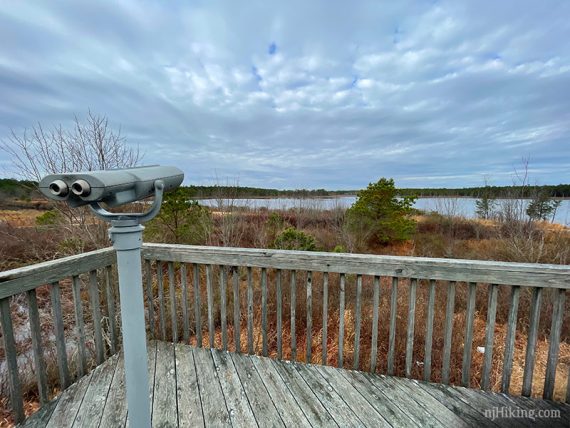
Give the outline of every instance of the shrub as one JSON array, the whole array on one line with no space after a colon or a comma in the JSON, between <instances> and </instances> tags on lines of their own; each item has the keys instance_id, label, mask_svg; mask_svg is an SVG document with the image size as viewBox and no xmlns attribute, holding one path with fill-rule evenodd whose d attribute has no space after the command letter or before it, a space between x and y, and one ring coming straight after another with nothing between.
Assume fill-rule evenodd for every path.
<instances>
[{"instance_id":1,"label":"shrub","mask_svg":"<svg viewBox=\"0 0 570 428\"><path fill-rule=\"evenodd\" d=\"M292 227L289 227L279 234L274 241L274 247L278 249L309 251L316 251L316 245L314 237Z\"/></svg>"},{"instance_id":2,"label":"shrub","mask_svg":"<svg viewBox=\"0 0 570 428\"><path fill-rule=\"evenodd\" d=\"M360 241L373 240L382 244L387 244L393 242L408 240L415 230L415 222L410 216L413 212L412 206L415 200L414 196L407 196L399 197L393 179L381 178L378 182L369 184L368 188L358 192L356 201L347 212L347 219L350 230L358 236Z\"/></svg>"},{"instance_id":3,"label":"shrub","mask_svg":"<svg viewBox=\"0 0 570 428\"><path fill-rule=\"evenodd\" d=\"M37 217L36 218L36 224L40 226L54 225L55 224L59 221L60 217L60 215L57 211L53 210L49 210L42 214Z\"/></svg>"}]
</instances>

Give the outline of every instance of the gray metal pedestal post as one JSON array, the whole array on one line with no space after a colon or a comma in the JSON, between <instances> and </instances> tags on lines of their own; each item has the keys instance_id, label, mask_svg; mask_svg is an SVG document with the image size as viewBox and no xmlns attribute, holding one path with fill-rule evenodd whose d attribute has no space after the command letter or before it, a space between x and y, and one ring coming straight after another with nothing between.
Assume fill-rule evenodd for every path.
<instances>
[{"instance_id":1,"label":"gray metal pedestal post","mask_svg":"<svg viewBox=\"0 0 570 428\"><path fill-rule=\"evenodd\" d=\"M138 428L151 427L151 417L150 408L146 338L142 281L141 251L143 226L135 220L113 220L109 234L117 254L122 327L128 413L130 426Z\"/></svg>"}]
</instances>

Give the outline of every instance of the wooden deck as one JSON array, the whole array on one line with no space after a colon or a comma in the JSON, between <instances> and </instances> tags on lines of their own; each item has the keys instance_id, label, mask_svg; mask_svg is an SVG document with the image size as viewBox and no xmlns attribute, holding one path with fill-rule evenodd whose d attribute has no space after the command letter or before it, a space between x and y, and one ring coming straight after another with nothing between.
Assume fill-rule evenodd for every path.
<instances>
[{"instance_id":1,"label":"wooden deck","mask_svg":"<svg viewBox=\"0 0 570 428\"><path fill-rule=\"evenodd\" d=\"M152 419L154 427L187 426L288 426L347 426L394 427L527 426L545 425L566 427L570 426L570 405L465 389L315 365L298 364L259 357L191 347L187 345L153 341L149 343L150 394L152 398ZM26 421L24 426L72 427L111 427L128 425L124 384L124 364L120 355L115 355L69 388L64 393ZM531 410L559 410L561 418L497 418L493 421L485 416L485 410L502 407L504 412L520 412Z\"/></svg>"}]
</instances>

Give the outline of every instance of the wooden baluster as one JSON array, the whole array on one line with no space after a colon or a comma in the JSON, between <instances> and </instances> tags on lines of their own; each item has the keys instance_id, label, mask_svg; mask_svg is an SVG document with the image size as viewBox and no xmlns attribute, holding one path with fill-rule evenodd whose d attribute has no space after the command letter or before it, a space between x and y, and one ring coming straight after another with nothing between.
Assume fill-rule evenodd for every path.
<instances>
[{"instance_id":1,"label":"wooden baluster","mask_svg":"<svg viewBox=\"0 0 570 428\"><path fill-rule=\"evenodd\" d=\"M482 372L481 389L486 390L490 390L490 374L492 366L492 358L494 338L495 324L497 301L498 285L492 283L489 287L489 294L490 292L487 317L486 329L485 350Z\"/></svg>"},{"instance_id":2,"label":"wooden baluster","mask_svg":"<svg viewBox=\"0 0 570 428\"><path fill-rule=\"evenodd\" d=\"M145 260L146 282L146 290L148 310L148 317L149 327L150 339L155 339L155 331L154 306L154 301L152 289L152 273L151 260Z\"/></svg>"},{"instance_id":3,"label":"wooden baluster","mask_svg":"<svg viewBox=\"0 0 570 428\"><path fill-rule=\"evenodd\" d=\"M15 344L13 327L10 308L10 298L5 298L0 300L0 318L2 327L4 347L10 391L10 399L13 415L16 423L20 423L25 419L25 415L23 405L21 386L19 376L17 361L17 353Z\"/></svg>"},{"instance_id":4,"label":"wooden baluster","mask_svg":"<svg viewBox=\"0 0 570 428\"><path fill-rule=\"evenodd\" d=\"M177 313L176 290L175 277L174 262L168 262L168 274L169 290L170 308L171 320L172 336L172 340L174 343L178 342L178 332Z\"/></svg>"},{"instance_id":5,"label":"wooden baluster","mask_svg":"<svg viewBox=\"0 0 570 428\"><path fill-rule=\"evenodd\" d=\"M344 315L345 309L345 274L341 273L340 276L340 284L339 307L339 328L338 351L338 367L342 368L344 363L343 359L344 337L344 325L345 319Z\"/></svg>"},{"instance_id":6,"label":"wooden baluster","mask_svg":"<svg viewBox=\"0 0 570 428\"><path fill-rule=\"evenodd\" d=\"M227 270L226 266L220 266L220 314L222 334L222 348L224 351L228 351L228 344L227 321Z\"/></svg>"},{"instance_id":7,"label":"wooden baluster","mask_svg":"<svg viewBox=\"0 0 570 428\"><path fill-rule=\"evenodd\" d=\"M182 298L181 296L182 304L183 328L183 339L186 344L189 342L190 318L188 307L188 292L187 269L186 264L182 263L180 267L180 273L182 292Z\"/></svg>"},{"instance_id":8,"label":"wooden baluster","mask_svg":"<svg viewBox=\"0 0 570 428\"><path fill-rule=\"evenodd\" d=\"M372 328L371 349L370 372L375 372L377 364L378 332L379 305L380 289L380 279L379 275L374 277L373 306L373 323Z\"/></svg>"},{"instance_id":9,"label":"wooden baluster","mask_svg":"<svg viewBox=\"0 0 570 428\"><path fill-rule=\"evenodd\" d=\"M233 304L234 318L233 325L234 333L234 339L235 349L237 353L241 353L241 338L240 325L241 319L240 304L239 281L239 267L235 265L232 269L233 291Z\"/></svg>"},{"instance_id":10,"label":"wooden baluster","mask_svg":"<svg viewBox=\"0 0 570 428\"><path fill-rule=\"evenodd\" d=\"M107 266L105 269L105 289L107 305L107 313L109 321L110 349L111 355L114 355L117 351L117 340L116 317L115 296L113 288L112 266ZM149 305L149 323L151 326L153 325L150 323L151 309ZM152 327L151 328L151 333L152 331Z\"/></svg>"},{"instance_id":11,"label":"wooden baluster","mask_svg":"<svg viewBox=\"0 0 570 428\"><path fill-rule=\"evenodd\" d=\"M209 347L214 348L215 331L213 310L214 302L213 290L212 281L212 265L206 265L206 283L207 287L208 321Z\"/></svg>"},{"instance_id":12,"label":"wooden baluster","mask_svg":"<svg viewBox=\"0 0 570 428\"><path fill-rule=\"evenodd\" d=\"M74 303L74 307L76 327L76 334L78 346L77 361L78 376L81 377L86 374L86 354L85 337L83 313L81 297L81 282L79 276L72 276L72 288Z\"/></svg>"},{"instance_id":13,"label":"wooden baluster","mask_svg":"<svg viewBox=\"0 0 570 428\"><path fill-rule=\"evenodd\" d=\"M538 334L538 330L540 318L540 310L542 293L543 289L540 287L533 288L530 310L531 310L528 334L523 377L522 395L528 397L531 395L532 389L532 381L535 359L535 351Z\"/></svg>"},{"instance_id":14,"label":"wooden baluster","mask_svg":"<svg viewBox=\"0 0 570 428\"><path fill-rule=\"evenodd\" d=\"M323 321L322 328L322 356L321 358L323 366L327 364L327 340L328 318L328 294L329 276L328 272L323 272L323 312L322 316Z\"/></svg>"},{"instance_id":15,"label":"wooden baluster","mask_svg":"<svg viewBox=\"0 0 570 428\"><path fill-rule=\"evenodd\" d=\"M68 363L64 328L60 292L60 287L58 282L51 283L50 293L52 308L52 312L54 320L54 332L56 344L56 355L61 389L67 388L71 383Z\"/></svg>"},{"instance_id":16,"label":"wooden baluster","mask_svg":"<svg viewBox=\"0 0 570 428\"><path fill-rule=\"evenodd\" d=\"M406 350L405 373L405 377L411 377L411 373L413 360L413 348L414 336L415 314L416 297L417 283L417 279L413 278L410 280L409 299L408 316L407 335Z\"/></svg>"},{"instance_id":17,"label":"wooden baluster","mask_svg":"<svg viewBox=\"0 0 570 428\"><path fill-rule=\"evenodd\" d=\"M560 347L560 339L561 329L564 317L565 299L565 289L558 289L554 292L555 296L553 309L549 342L549 347L543 394L543 399L552 400L554 391L555 379Z\"/></svg>"},{"instance_id":18,"label":"wooden baluster","mask_svg":"<svg viewBox=\"0 0 570 428\"><path fill-rule=\"evenodd\" d=\"M306 332L306 362L309 363L311 362L312 354L312 272L308 270L306 281Z\"/></svg>"},{"instance_id":19,"label":"wooden baluster","mask_svg":"<svg viewBox=\"0 0 570 428\"><path fill-rule=\"evenodd\" d=\"M282 322L282 295L281 270L277 268L276 275L276 287L277 309L277 357L279 360L282 359L282 337L283 333Z\"/></svg>"},{"instance_id":20,"label":"wooden baluster","mask_svg":"<svg viewBox=\"0 0 570 428\"><path fill-rule=\"evenodd\" d=\"M90 299L94 329L94 336L97 364L101 364L104 360L104 348L101 324L101 314L99 296L97 276L97 270L92 270L89 274L89 288L88 288Z\"/></svg>"},{"instance_id":21,"label":"wooden baluster","mask_svg":"<svg viewBox=\"0 0 570 428\"><path fill-rule=\"evenodd\" d=\"M48 402L48 390L46 369L41 340L41 326L37 301L36 289L26 291L29 311L30 330L32 342L33 356L40 400L42 405Z\"/></svg>"},{"instance_id":22,"label":"wooden baluster","mask_svg":"<svg viewBox=\"0 0 570 428\"><path fill-rule=\"evenodd\" d=\"M429 382L431 379L431 368L432 364L431 357L432 353L433 331L434 313L435 297L436 281L432 279L429 283L429 288L427 308L426 331L425 349L424 352L425 353L424 360L424 381Z\"/></svg>"},{"instance_id":23,"label":"wooden baluster","mask_svg":"<svg viewBox=\"0 0 570 428\"><path fill-rule=\"evenodd\" d=\"M290 298L291 334L291 360L295 362L297 357L296 334L296 275L296 271L292 269L290 279Z\"/></svg>"},{"instance_id":24,"label":"wooden baluster","mask_svg":"<svg viewBox=\"0 0 570 428\"><path fill-rule=\"evenodd\" d=\"M462 369L462 386L469 387L470 381L470 373L472 358L472 352L473 330L476 296L476 283L470 282L469 285L467 306L466 313L466 324L463 356Z\"/></svg>"},{"instance_id":25,"label":"wooden baluster","mask_svg":"<svg viewBox=\"0 0 570 428\"><path fill-rule=\"evenodd\" d=\"M166 341L166 334L165 311L164 292L163 269L163 264L161 261L157 261L157 272L158 288L159 310L159 320L161 332L161 337L162 341Z\"/></svg>"},{"instance_id":26,"label":"wooden baluster","mask_svg":"<svg viewBox=\"0 0 570 428\"><path fill-rule=\"evenodd\" d=\"M516 286L513 286L511 292L511 298L508 319L508 329L504 354L502 379L501 386L501 392L505 393L509 393L513 362L514 349L516 334L517 317L520 293L520 287Z\"/></svg>"},{"instance_id":27,"label":"wooden baluster","mask_svg":"<svg viewBox=\"0 0 570 428\"><path fill-rule=\"evenodd\" d=\"M390 321L389 332L389 345L387 365L387 371L388 375L394 375L394 364L395 342L396 327L397 305L397 300L398 280L397 276L392 278L391 301Z\"/></svg>"},{"instance_id":28,"label":"wooden baluster","mask_svg":"<svg viewBox=\"0 0 570 428\"><path fill-rule=\"evenodd\" d=\"M268 356L268 341L267 320L268 307L267 284L267 272L266 268L262 268L261 273L262 302L262 356Z\"/></svg>"},{"instance_id":29,"label":"wooden baluster","mask_svg":"<svg viewBox=\"0 0 570 428\"><path fill-rule=\"evenodd\" d=\"M250 355L254 353L253 342L253 282L252 267L247 266L247 271L247 320L248 342L248 352Z\"/></svg>"},{"instance_id":30,"label":"wooden baluster","mask_svg":"<svg viewBox=\"0 0 570 428\"><path fill-rule=\"evenodd\" d=\"M200 268L199 264L195 263L193 265L193 276L194 298L194 305L196 328L196 338L198 348L202 347L202 333L201 310L201 298L200 275Z\"/></svg>"},{"instance_id":31,"label":"wooden baluster","mask_svg":"<svg viewBox=\"0 0 570 428\"><path fill-rule=\"evenodd\" d=\"M360 356L360 340L361 320L362 304L361 300L362 288L362 275L357 275L356 298L356 307L355 330L354 355L353 356L353 369L357 370L359 366Z\"/></svg>"},{"instance_id":32,"label":"wooden baluster","mask_svg":"<svg viewBox=\"0 0 570 428\"><path fill-rule=\"evenodd\" d=\"M455 281L449 281L447 289L447 296L446 313L444 333L444 349L443 354L442 377L442 384L449 384L450 368L451 348L453 324L455 301Z\"/></svg>"}]
</instances>

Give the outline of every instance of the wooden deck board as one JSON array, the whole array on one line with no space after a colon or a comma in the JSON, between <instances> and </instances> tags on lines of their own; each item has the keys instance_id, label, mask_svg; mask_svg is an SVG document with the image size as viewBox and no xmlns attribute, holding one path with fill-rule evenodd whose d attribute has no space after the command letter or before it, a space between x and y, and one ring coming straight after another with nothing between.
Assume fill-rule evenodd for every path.
<instances>
[{"instance_id":1,"label":"wooden deck board","mask_svg":"<svg viewBox=\"0 0 570 428\"><path fill-rule=\"evenodd\" d=\"M153 427L251 426L392 426L396 427L421 426L488 426L492 427L533 426L533 421L529 419L485 418L485 410L493 407L520 410L552 409L561 411L561 418L541 419L535 420L550 427L567 427L570 416L570 406L564 404L456 387L335 368L272 360L261 357L193 347L186 345L151 341L149 345L149 393L151 397ZM46 427L123 426L127 420L123 354L117 354L72 385L23 424L27 427Z\"/></svg>"}]
</instances>

